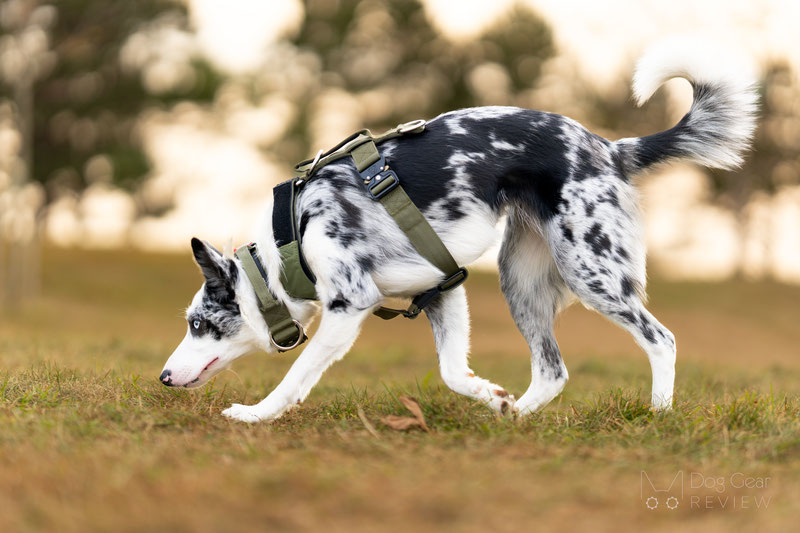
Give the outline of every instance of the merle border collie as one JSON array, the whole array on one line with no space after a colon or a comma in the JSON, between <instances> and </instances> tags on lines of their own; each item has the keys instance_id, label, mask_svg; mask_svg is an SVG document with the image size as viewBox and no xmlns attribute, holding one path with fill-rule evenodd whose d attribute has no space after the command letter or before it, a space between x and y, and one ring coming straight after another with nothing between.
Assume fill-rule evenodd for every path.
<instances>
[{"instance_id":1,"label":"merle border collie","mask_svg":"<svg viewBox=\"0 0 800 533\"><path fill-rule=\"evenodd\" d=\"M672 406L676 356L675 336L645 308L646 254L638 211L634 178L653 165L683 159L709 167L731 169L741 165L755 127L757 96L752 80L711 51L682 42L669 42L648 50L637 65L633 83L634 98L641 106L667 78L684 77L693 86L693 102L688 113L673 128L648 136L610 141L591 133L575 121L556 114L513 107L483 107L447 112L428 122L424 133L391 140L379 145L412 201L418 206L460 266L470 264L495 243L499 218L507 216L498 262L501 287L515 323L531 350L532 382L517 400L501 386L475 375L469 364L469 315L464 287L443 294L425 310L433 331L442 380L451 390L477 400L500 413L530 414L546 406L564 387L569 377L553 332L554 317L575 297L629 332L647 355L652 369L652 408L668 409ZM286 304L293 318L306 327L321 308L320 327L277 387L257 405L232 405L222 415L246 422L273 420L303 401L328 367L347 353L367 316L388 297L411 297L438 284L444 274L420 256L380 203L371 199L349 157L324 167L300 192L295 213L305 258L317 281L318 303L289 298L280 281L280 257L272 236L270 204L259 226L256 242L272 293ZM186 312L188 327L185 337L165 365L160 381L170 387L199 387L242 355L258 350L275 353L251 285L237 259L193 238L192 249L205 281Z\"/></svg>"}]
</instances>

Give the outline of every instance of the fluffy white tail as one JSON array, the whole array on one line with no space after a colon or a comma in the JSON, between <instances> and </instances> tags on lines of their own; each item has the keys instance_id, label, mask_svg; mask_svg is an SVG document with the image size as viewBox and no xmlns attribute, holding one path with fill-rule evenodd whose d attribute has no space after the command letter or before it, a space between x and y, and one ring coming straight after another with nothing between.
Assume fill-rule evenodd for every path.
<instances>
[{"instance_id":1,"label":"fluffy white tail","mask_svg":"<svg viewBox=\"0 0 800 533\"><path fill-rule=\"evenodd\" d=\"M649 49L638 62L633 81L633 91L638 105L642 105L667 80L676 77L686 78L692 85L694 98L690 111L671 129L641 138L623 139L616 142L627 171L634 173L655 164L671 159L687 159L709 167L732 169L742 165L744 152L750 147L756 120L758 96L754 79L747 69L732 63L730 56L705 43L683 39L665 41Z\"/></svg>"}]
</instances>

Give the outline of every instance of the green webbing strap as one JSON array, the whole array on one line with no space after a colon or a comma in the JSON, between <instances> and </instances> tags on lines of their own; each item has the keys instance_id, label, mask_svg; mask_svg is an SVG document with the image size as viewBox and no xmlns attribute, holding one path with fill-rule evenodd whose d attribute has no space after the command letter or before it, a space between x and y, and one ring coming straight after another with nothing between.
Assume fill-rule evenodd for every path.
<instances>
[{"instance_id":1,"label":"green webbing strap","mask_svg":"<svg viewBox=\"0 0 800 533\"><path fill-rule=\"evenodd\" d=\"M466 271L460 268L427 220L401 187L397 186L379 200L409 239L414 248L426 259L445 274L446 278L439 287L442 292L453 288L466 278ZM402 315L413 318L422 310L416 298L407 311L382 307L375 311L376 315L386 320Z\"/></svg>"},{"instance_id":2,"label":"green webbing strap","mask_svg":"<svg viewBox=\"0 0 800 533\"><path fill-rule=\"evenodd\" d=\"M348 156L352 156L357 166L370 159L372 150L366 149L363 156L358 148L366 142L378 143L407 134L413 134L423 132L426 124L423 119L402 124L376 137L367 129L360 130L342 141L337 145L326 152L321 152L314 158L303 161L295 166L295 176L304 179L310 179L314 171L334 161ZM371 161L363 167L366 168L375 161Z\"/></svg>"},{"instance_id":3,"label":"green webbing strap","mask_svg":"<svg viewBox=\"0 0 800 533\"><path fill-rule=\"evenodd\" d=\"M373 136L369 130L362 130L352 135L327 152L321 152L312 160L305 161L296 166L295 171L298 177L305 180L311 179L315 171L331 162L347 156L351 156L371 195L381 203L410 241L419 254L446 275L445 280L437 287L423 293L415 298L408 310L401 310L382 307L375 311L376 315L384 319L390 319L400 315L412 318L416 317L424 306L431 302L440 293L458 286L466 277L466 270L460 268L427 220L400 185L398 178L389 168L378 149L376 143L409 133L421 133L424 129L426 121L416 121L400 125L379 136Z\"/></svg>"},{"instance_id":4,"label":"green webbing strap","mask_svg":"<svg viewBox=\"0 0 800 533\"><path fill-rule=\"evenodd\" d=\"M300 183L313 178L316 170L339 159L350 156L372 196L382 204L408 238L420 255L445 274L445 279L436 287L416 296L407 311L382 307L373 313L384 319L390 319L400 315L413 318L442 292L455 288L465 280L468 272L458 265L424 216L414 204L400 185L398 177L391 171L377 148L377 143L407 134L421 133L425 128L425 120L418 120L400 125L378 136L373 136L369 130L362 130L353 134L326 152L320 151L315 158L300 162L295 168L295 175Z\"/></svg>"},{"instance_id":5,"label":"green webbing strap","mask_svg":"<svg viewBox=\"0 0 800 533\"><path fill-rule=\"evenodd\" d=\"M385 208L421 255L445 274L449 276L455 273L459 267L447 249L424 216L399 184L393 190L382 196L378 200Z\"/></svg>"},{"instance_id":6,"label":"green webbing strap","mask_svg":"<svg viewBox=\"0 0 800 533\"><path fill-rule=\"evenodd\" d=\"M268 287L265 280L266 275L254 256L255 246L252 244L236 249L235 255L240 261L245 272L253 287L257 297L259 310L268 327L272 344L280 351L285 351L296 347L306 339L302 326L292 318L287 308L273 296Z\"/></svg>"}]
</instances>

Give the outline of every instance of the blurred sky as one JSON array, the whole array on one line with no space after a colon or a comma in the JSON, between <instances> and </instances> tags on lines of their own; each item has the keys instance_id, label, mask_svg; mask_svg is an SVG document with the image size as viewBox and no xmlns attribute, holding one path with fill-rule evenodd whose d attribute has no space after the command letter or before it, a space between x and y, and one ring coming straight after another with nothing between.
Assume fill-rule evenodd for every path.
<instances>
[{"instance_id":1,"label":"blurred sky","mask_svg":"<svg viewBox=\"0 0 800 533\"><path fill-rule=\"evenodd\" d=\"M155 166L141 193L154 197L175 195L175 207L166 216L137 218L133 198L100 180L79 198L62 198L51 207L47 226L50 239L62 245L107 246L128 244L147 249L185 249L192 234L220 244L232 237L236 243L248 240L270 186L289 177L288 168L260 148L281 135L297 112L287 100L271 95L254 105L245 102L233 87L223 89L212 111L183 103L167 113L157 111L141 119L145 147ZM549 61L530 104L569 115L582 106L562 90L566 78L578 74L603 92L629 83L632 64L648 44L673 34L700 34L728 44L732 54L762 66L774 59L785 59L800 73L800 3L787 0L619 1L551 0L518 0L532 7L551 25L558 56ZM755 278L767 274L786 280L800 281L800 189L787 188L773 198L757 198L748 209L754 224L744 242L737 236L735 215L709 203L709 177L694 167L676 167L642 182L645 218L652 260L662 272L675 277L718 279L731 275L744 255L744 270ZM279 39L296 34L304 17L304 4L298 0L187 0L194 33L164 32L132 40L122 59L138 65L149 62L143 70L144 81L156 89L174 83L183 60L198 50L221 70L235 76L261 71L284 53ZM382 105L379 95L356 96L333 90L321 95L309 119L315 146L327 147L370 120L369 108ZM515 5L514 0L423 0L429 17L439 31L454 41L471 40ZM668 85L669 100L676 119L687 111L691 95L687 85L678 82ZM280 73L289 79L293 74L290 60ZM156 47L158 61L149 61Z\"/></svg>"}]
</instances>

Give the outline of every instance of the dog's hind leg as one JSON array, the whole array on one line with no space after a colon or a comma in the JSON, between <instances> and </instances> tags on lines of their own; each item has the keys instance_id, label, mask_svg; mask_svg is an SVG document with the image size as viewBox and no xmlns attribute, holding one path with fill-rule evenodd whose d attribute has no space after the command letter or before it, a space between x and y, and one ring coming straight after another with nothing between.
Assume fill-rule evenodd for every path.
<instances>
[{"instance_id":1,"label":"dog's hind leg","mask_svg":"<svg viewBox=\"0 0 800 533\"><path fill-rule=\"evenodd\" d=\"M628 331L647 354L652 369L652 404L655 409L669 409L672 404L675 373L676 350L674 335L648 312L643 303L645 279L645 252L633 188L617 176L589 178L573 183L563 191L565 209L546 224L546 234L558 268L569 289L576 294L585 305L599 312Z\"/></svg>"},{"instance_id":2,"label":"dog's hind leg","mask_svg":"<svg viewBox=\"0 0 800 533\"><path fill-rule=\"evenodd\" d=\"M441 295L438 299L425 309L432 327L437 350L441 376L446 385L455 392L481 401L497 412L505 413L514 407L514 398L501 387L491 382L476 376L469 366L468 357L470 346L469 333L470 327L466 293L463 287L459 287Z\"/></svg>"},{"instance_id":3,"label":"dog's hind leg","mask_svg":"<svg viewBox=\"0 0 800 533\"><path fill-rule=\"evenodd\" d=\"M568 298L568 292L554 262L547 245L539 233L518 209L511 208L499 257L499 266L501 287L516 325L528 343L531 353L532 381L527 391L517 400L516 408L519 413L525 414L537 411L546 405L561 392L568 379L568 373L562 359L553 331L553 320Z\"/></svg>"}]
</instances>

